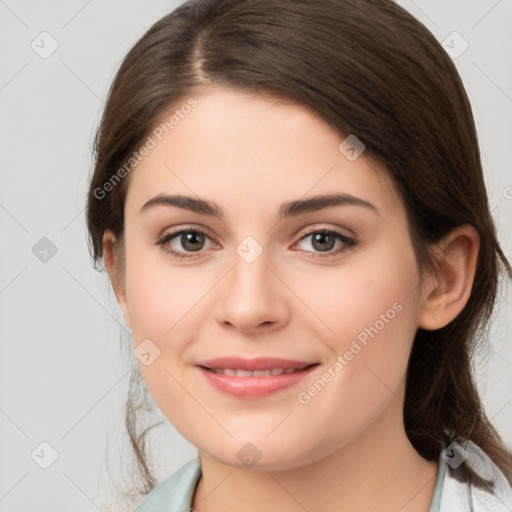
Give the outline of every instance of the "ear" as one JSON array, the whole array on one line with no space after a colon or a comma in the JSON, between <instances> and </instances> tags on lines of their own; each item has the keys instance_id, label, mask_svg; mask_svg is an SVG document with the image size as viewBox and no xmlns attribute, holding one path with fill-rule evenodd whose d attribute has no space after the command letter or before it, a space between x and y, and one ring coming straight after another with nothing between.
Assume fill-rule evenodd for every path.
<instances>
[{"instance_id":1,"label":"ear","mask_svg":"<svg viewBox=\"0 0 512 512\"><path fill-rule=\"evenodd\" d=\"M123 316L126 324L130 328L129 316L128 311L124 281L124 270L120 253L123 249L120 247L116 246L116 238L111 230L105 230L102 241L103 245L103 259L115 294L118 302L122 310Z\"/></svg>"},{"instance_id":2,"label":"ear","mask_svg":"<svg viewBox=\"0 0 512 512\"><path fill-rule=\"evenodd\" d=\"M423 286L424 291L422 303L419 314L418 327L427 330L437 330L447 325L461 312L469 299L475 275L478 253L480 245L479 235L474 227L470 225L463 225L453 230L436 245L435 250L437 262L436 271L425 279Z\"/></svg>"}]
</instances>

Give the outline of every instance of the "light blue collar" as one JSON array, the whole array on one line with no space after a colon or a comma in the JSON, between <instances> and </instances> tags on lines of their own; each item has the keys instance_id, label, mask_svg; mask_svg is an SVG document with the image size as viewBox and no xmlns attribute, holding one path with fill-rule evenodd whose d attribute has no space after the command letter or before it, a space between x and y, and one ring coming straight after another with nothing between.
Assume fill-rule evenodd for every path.
<instances>
[{"instance_id":1,"label":"light blue collar","mask_svg":"<svg viewBox=\"0 0 512 512\"><path fill-rule=\"evenodd\" d=\"M440 454L438 462L438 470L436 483L434 493L428 512L440 512L441 503L443 487L446 469L445 462Z\"/></svg>"},{"instance_id":2,"label":"light blue collar","mask_svg":"<svg viewBox=\"0 0 512 512\"><path fill-rule=\"evenodd\" d=\"M133 512L189 512L192 506L192 502L195 489L202 473L199 456L188 462L172 475L154 488L143 500Z\"/></svg>"}]
</instances>

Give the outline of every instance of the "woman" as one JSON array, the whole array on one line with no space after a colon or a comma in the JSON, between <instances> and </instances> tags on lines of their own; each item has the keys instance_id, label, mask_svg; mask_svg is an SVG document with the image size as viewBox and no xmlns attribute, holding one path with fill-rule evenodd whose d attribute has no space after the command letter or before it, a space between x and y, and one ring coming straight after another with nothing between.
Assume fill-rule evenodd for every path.
<instances>
[{"instance_id":1,"label":"woman","mask_svg":"<svg viewBox=\"0 0 512 512\"><path fill-rule=\"evenodd\" d=\"M128 425L148 494L136 511L223 510L421 511L512 510L512 458L484 413L471 370L471 355L492 313L500 269L512 271L497 241L487 199L471 107L453 63L427 29L393 2L380 0L284 0L199 0L185 3L151 27L125 58L112 86L96 141L96 164L88 195L88 222L95 261L103 260L133 339L142 377L156 404L176 429L198 449L198 456L157 487L144 451L144 435L135 428L142 412L128 401Z\"/></svg>"}]
</instances>

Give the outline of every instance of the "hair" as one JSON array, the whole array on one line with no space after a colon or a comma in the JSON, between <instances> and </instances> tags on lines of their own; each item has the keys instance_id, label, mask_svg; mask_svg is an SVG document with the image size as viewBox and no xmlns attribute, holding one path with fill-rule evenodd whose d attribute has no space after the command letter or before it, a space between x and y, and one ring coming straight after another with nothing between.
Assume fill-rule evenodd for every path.
<instances>
[{"instance_id":1,"label":"hair","mask_svg":"<svg viewBox=\"0 0 512 512\"><path fill-rule=\"evenodd\" d=\"M390 0L190 0L155 23L126 55L113 81L94 144L95 166L88 193L87 214L91 253L97 268L103 257L102 237L106 229L112 231L119 245L123 239L124 205L130 175L115 183L107 194L99 191L137 151L163 114L209 84L290 100L313 110L342 137L353 133L365 144L365 156L390 176L405 203L411 238L420 270L436 268L431 246L456 227L466 224L474 226L481 240L471 295L461 313L445 327L434 331L417 329L408 365L403 417L407 436L419 454L428 460L437 460L447 432L458 442L472 441L482 448L512 483L512 458L483 409L475 381L472 363L476 348L489 341L486 335L498 293L500 273L505 269L512 278L512 270L498 242L488 202L471 105L453 61L431 33L409 13ZM141 493L148 493L156 483L145 454L145 436L148 430L137 431L137 416L142 406L134 397L131 389L125 418L144 484Z\"/></svg>"}]
</instances>

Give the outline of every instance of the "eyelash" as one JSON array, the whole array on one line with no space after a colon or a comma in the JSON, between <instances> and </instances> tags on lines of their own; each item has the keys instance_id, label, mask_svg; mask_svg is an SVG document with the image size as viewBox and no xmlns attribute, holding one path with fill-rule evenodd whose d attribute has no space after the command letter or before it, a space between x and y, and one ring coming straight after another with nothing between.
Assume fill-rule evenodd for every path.
<instances>
[{"instance_id":1,"label":"eyelash","mask_svg":"<svg viewBox=\"0 0 512 512\"><path fill-rule=\"evenodd\" d=\"M333 235L336 239L341 241L344 245L344 246L334 251L329 251L325 253L317 253L309 257L316 258L327 258L336 256L341 252L357 245L357 241L335 230L329 229L324 229L320 228L303 234L297 243L314 234ZM199 254L201 252L187 254L170 249L166 244L173 239L182 234L199 234L209 238L206 232L199 228L183 229L178 231L164 235L156 244L160 245L163 251L179 259L184 259L195 258L195 254ZM305 251L309 253L314 251Z\"/></svg>"}]
</instances>

